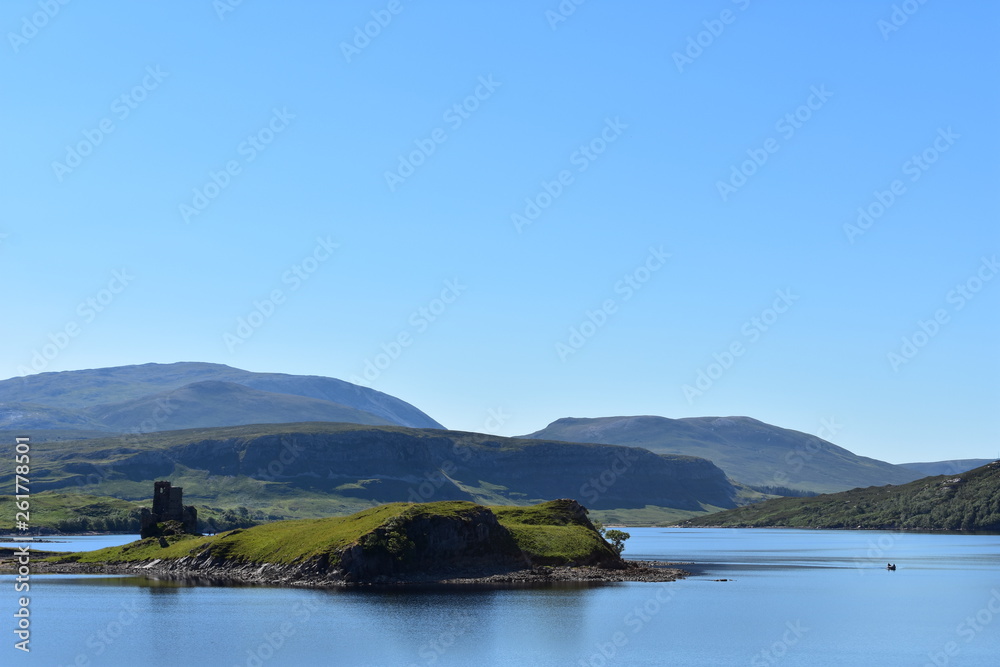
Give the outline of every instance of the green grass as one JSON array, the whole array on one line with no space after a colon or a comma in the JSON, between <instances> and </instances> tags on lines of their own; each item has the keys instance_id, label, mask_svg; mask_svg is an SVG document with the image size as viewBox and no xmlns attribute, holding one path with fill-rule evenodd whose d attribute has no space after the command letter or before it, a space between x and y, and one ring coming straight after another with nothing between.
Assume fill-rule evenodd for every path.
<instances>
[{"instance_id":1,"label":"green grass","mask_svg":"<svg viewBox=\"0 0 1000 667\"><path fill-rule=\"evenodd\" d=\"M281 521L243 530L230 531L211 537L184 536L168 539L169 547L160 547L156 538L150 538L122 546L75 554L67 558L77 562L123 562L178 558L200 554L207 549L215 556L242 561L283 564L299 562L315 556L332 553L353 543L391 518L400 515L408 506L403 503L395 503L374 508L345 517Z\"/></svg>"},{"instance_id":2,"label":"green grass","mask_svg":"<svg viewBox=\"0 0 1000 667\"><path fill-rule=\"evenodd\" d=\"M673 525L680 521L707 515L722 509L711 505L704 505L704 510L699 512L647 505L646 507L633 509L591 510L590 515L593 520L599 521L606 526L662 526Z\"/></svg>"},{"instance_id":3,"label":"green grass","mask_svg":"<svg viewBox=\"0 0 1000 667\"><path fill-rule=\"evenodd\" d=\"M107 519L122 520L128 515L137 514L143 504L117 498L77 493L40 492L30 495L30 525L34 527L43 526L55 529L67 522L77 522L82 518L86 518L97 526L96 530L107 530ZM0 531L13 531L15 518L15 498L11 496L0 496Z\"/></svg>"},{"instance_id":4,"label":"green grass","mask_svg":"<svg viewBox=\"0 0 1000 667\"><path fill-rule=\"evenodd\" d=\"M344 517L282 521L207 537L195 536L174 536L166 538L168 546L162 547L155 537L120 546L50 558L52 562L107 563L148 561L156 559L176 559L208 553L215 557L242 562L284 564L300 563L325 555L335 564L341 550L359 541L366 535L392 521L394 525L431 516L467 518L484 507L464 500L419 504L393 503L372 508ZM596 555L608 555L610 548L585 517L574 516L565 501L553 501L532 507L491 507L500 523L510 531L519 547L539 564L559 564L591 560Z\"/></svg>"}]
</instances>

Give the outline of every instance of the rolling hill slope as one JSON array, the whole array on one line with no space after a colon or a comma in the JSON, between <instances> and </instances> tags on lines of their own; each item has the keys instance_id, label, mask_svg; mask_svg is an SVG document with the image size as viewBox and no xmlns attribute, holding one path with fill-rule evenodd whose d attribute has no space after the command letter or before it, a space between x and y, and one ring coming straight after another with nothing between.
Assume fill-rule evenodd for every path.
<instances>
[{"instance_id":1,"label":"rolling hill slope","mask_svg":"<svg viewBox=\"0 0 1000 667\"><path fill-rule=\"evenodd\" d=\"M596 442L641 447L657 453L697 456L711 460L734 479L754 487L781 487L821 493L839 491L862 486L906 483L922 476L919 472L855 454L815 436L774 426L746 417L671 419L653 416L584 419L568 418L558 420L542 430L524 437L579 442Z\"/></svg>"},{"instance_id":2,"label":"rolling hill slope","mask_svg":"<svg viewBox=\"0 0 1000 667\"><path fill-rule=\"evenodd\" d=\"M958 476L945 475L925 478L900 486L871 487L809 498L781 498L686 521L685 526L759 527L799 527L820 528L1000 531L1000 460Z\"/></svg>"}]
</instances>

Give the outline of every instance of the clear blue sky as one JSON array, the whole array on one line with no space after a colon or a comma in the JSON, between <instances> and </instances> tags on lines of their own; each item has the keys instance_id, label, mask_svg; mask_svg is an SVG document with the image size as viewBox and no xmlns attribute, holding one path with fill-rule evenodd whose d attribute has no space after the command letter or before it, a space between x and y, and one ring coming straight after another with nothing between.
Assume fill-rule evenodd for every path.
<instances>
[{"instance_id":1,"label":"clear blue sky","mask_svg":"<svg viewBox=\"0 0 1000 667\"><path fill-rule=\"evenodd\" d=\"M2 146L3 375L183 360L219 362L246 369L363 379L367 361L371 386L411 402L450 428L510 435L531 432L560 417L650 414L667 416L742 415L820 435L859 453L895 462L996 456L998 398L998 253L998 6L992 3L904 3L914 13L893 15L893 2L586 2L562 18L557 0L514 2L243 2L227 12L221 2L69 3L48 18L43 2L14 0L2 4Z\"/></svg>"}]
</instances>

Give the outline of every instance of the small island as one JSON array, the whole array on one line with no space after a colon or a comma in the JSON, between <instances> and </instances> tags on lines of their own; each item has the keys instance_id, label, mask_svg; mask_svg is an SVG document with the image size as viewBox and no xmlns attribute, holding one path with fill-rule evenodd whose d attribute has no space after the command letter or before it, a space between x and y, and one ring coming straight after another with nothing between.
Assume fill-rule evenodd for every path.
<instances>
[{"instance_id":1,"label":"small island","mask_svg":"<svg viewBox=\"0 0 1000 667\"><path fill-rule=\"evenodd\" d=\"M386 504L343 517L281 521L206 537L167 530L124 546L53 556L37 563L39 572L133 574L205 581L305 587L428 584L523 584L556 582L673 581L687 573L663 563L628 561L620 556L620 545L611 545L588 518L586 509L575 500L559 499L532 506L485 506L466 501Z\"/></svg>"}]
</instances>

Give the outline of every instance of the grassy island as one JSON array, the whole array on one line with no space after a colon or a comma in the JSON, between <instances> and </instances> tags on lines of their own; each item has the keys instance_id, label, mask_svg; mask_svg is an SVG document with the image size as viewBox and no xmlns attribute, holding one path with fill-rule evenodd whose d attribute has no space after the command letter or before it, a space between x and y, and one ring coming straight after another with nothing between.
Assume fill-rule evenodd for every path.
<instances>
[{"instance_id":1,"label":"grassy island","mask_svg":"<svg viewBox=\"0 0 1000 667\"><path fill-rule=\"evenodd\" d=\"M50 572L140 572L297 585L330 585L358 583L402 583L428 581L501 581L531 575L572 579L632 579L669 580L678 572L640 566L623 560L588 519L587 510L574 500L562 499L527 507L489 507L465 501L386 504L343 517L281 521L211 536L175 535L148 538L117 547L50 557L44 563Z\"/></svg>"}]
</instances>

